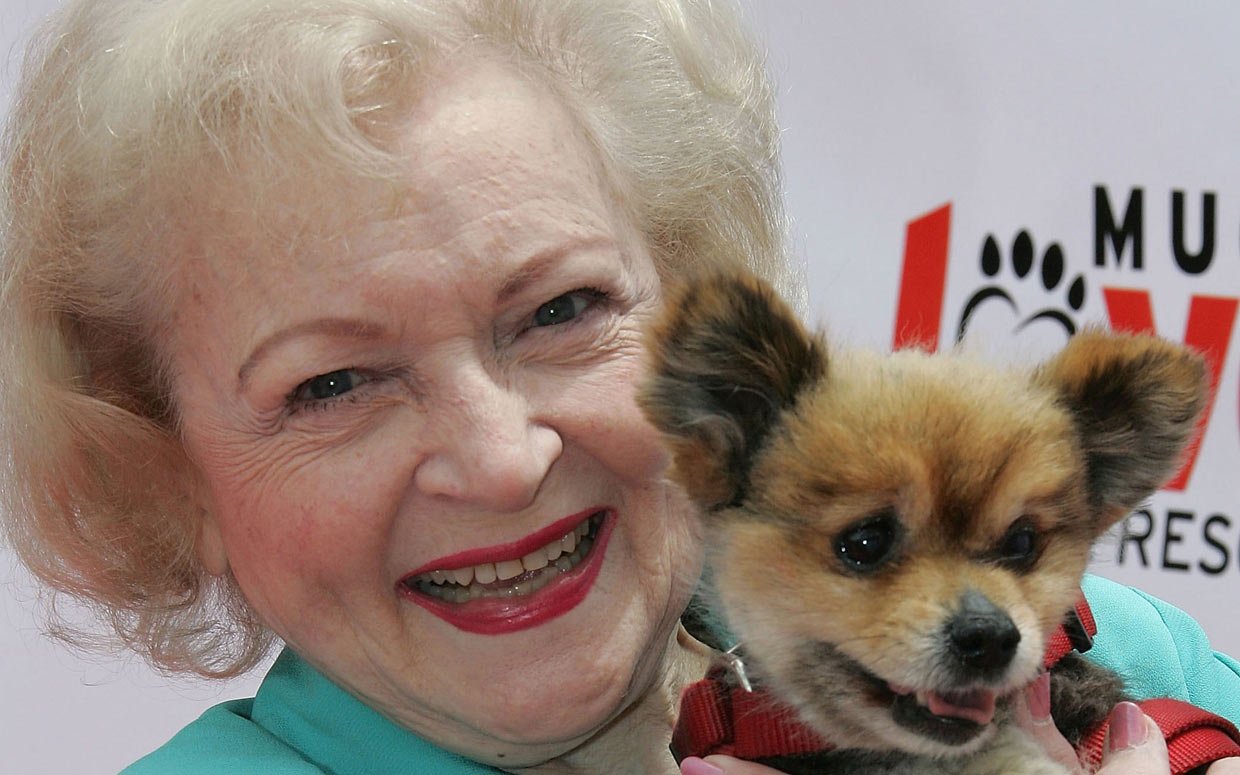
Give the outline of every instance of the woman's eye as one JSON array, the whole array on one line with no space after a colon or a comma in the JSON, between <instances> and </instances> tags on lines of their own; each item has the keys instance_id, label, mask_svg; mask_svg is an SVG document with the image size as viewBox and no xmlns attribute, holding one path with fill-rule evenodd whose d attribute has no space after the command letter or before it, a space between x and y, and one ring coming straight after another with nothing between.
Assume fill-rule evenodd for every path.
<instances>
[{"instance_id":1,"label":"woman's eye","mask_svg":"<svg viewBox=\"0 0 1240 775\"><path fill-rule=\"evenodd\" d=\"M322 401L343 395L353 390L365 381L363 377L355 371L350 369L343 369L314 377L300 384L290 397L294 403L304 403Z\"/></svg>"},{"instance_id":2,"label":"woman's eye","mask_svg":"<svg viewBox=\"0 0 1240 775\"><path fill-rule=\"evenodd\" d=\"M588 290L576 290L559 296L539 306L534 315L534 324L540 327L551 326L566 322L573 319L590 307L600 296L599 292Z\"/></svg>"}]
</instances>

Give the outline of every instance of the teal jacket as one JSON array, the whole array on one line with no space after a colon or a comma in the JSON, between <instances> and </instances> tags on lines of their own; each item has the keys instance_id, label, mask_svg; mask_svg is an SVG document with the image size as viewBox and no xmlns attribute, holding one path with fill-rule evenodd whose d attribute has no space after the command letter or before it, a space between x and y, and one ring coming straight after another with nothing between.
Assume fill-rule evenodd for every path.
<instances>
[{"instance_id":1,"label":"teal jacket","mask_svg":"<svg viewBox=\"0 0 1240 775\"><path fill-rule=\"evenodd\" d=\"M253 699L230 701L210 709L161 748L125 770L123 775L218 775L244 773L271 775L309 775L313 773L338 773L342 775L385 775L396 773L447 775L473 775L498 772L439 748L387 720L318 673L288 649L276 661ZM1199 625L1182 611L1139 592L1096 577L1087 577L1083 586L1100 629L1090 658L1121 673L1131 693L1139 697L1168 696L1186 700L1240 723L1240 662L1213 651Z\"/></svg>"}]
</instances>

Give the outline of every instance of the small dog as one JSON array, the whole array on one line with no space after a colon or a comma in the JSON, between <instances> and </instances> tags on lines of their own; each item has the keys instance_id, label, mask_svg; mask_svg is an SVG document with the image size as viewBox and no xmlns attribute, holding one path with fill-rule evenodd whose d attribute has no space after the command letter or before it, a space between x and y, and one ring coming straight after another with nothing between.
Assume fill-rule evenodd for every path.
<instances>
[{"instance_id":1,"label":"small dog","mask_svg":"<svg viewBox=\"0 0 1240 775\"><path fill-rule=\"evenodd\" d=\"M1199 356L1160 339L1087 331L1072 338L1061 353L1029 374L1006 373L957 355L836 353L806 329L772 290L748 275L721 273L695 279L673 293L649 335L652 370L638 400L672 450L671 474L700 507L707 530L709 591L728 630L742 642L750 672L840 750L766 762L787 772L1059 775L1065 771L1010 722L1012 697L1039 674L1047 638L1074 606L1092 542L1172 475L1206 401L1206 372ZM1119 678L1072 654L1051 673L1055 722L1073 744L1123 696Z\"/></svg>"}]
</instances>

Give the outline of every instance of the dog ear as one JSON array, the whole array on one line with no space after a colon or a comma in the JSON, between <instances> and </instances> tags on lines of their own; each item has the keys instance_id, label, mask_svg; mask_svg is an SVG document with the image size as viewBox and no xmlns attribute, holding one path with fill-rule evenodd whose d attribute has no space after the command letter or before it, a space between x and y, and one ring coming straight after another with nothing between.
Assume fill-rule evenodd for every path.
<instances>
[{"instance_id":1,"label":"dog ear","mask_svg":"<svg viewBox=\"0 0 1240 775\"><path fill-rule=\"evenodd\" d=\"M736 272L704 275L688 280L668 294L663 313L646 335L651 371L637 398L648 419L664 434L673 454L672 474L698 504L709 510L739 504L746 497L753 460L783 413L790 408L805 387L826 374L825 346L804 328L794 313L762 280Z\"/></svg>"},{"instance_id":2,"label":"dog ear","mask_svg":"<svg viewBox=\"0 0 1240 775\"><path fill-rule=\"evenodd\" d=\"M1174 473L1206 403L1209 382L1203 358L1186 348L1154 337L1115 334L1092 328L1073 337L1063 351L1040 369L1035 378L1055 390L1074 418L1086 460L1090 500L1105 523L1097 527L1102 531L1154 493Z\"/></svg>"}]
</instances>

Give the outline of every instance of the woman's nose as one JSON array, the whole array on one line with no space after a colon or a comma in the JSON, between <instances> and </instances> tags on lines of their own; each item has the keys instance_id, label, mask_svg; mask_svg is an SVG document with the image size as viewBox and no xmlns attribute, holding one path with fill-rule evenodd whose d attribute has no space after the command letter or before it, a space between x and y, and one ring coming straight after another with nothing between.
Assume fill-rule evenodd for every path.
<instances>
[{"instance_id":1,"label":"woman's nose","mask_svg":"<svg viewBox=\"0 0 1240 775\"><path fill-rule=\"evenodd\" d=\"M495 382L488 374L457 382L453 399L438 405L433 442L414 473L414 484L421 494L469 502L496 511L515 511L528 507L532 503L564 445L558 431L532 417L529 405L524 396Z\"/></svg>"}]
</instances>

